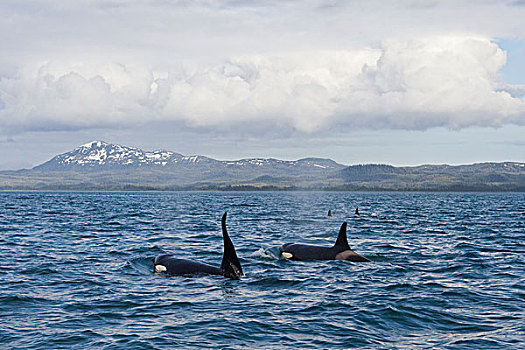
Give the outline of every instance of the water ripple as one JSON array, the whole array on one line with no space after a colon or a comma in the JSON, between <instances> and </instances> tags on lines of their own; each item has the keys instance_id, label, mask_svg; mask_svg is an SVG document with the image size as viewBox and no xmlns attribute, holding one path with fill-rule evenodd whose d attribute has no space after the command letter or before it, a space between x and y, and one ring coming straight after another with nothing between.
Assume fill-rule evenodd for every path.
<instances>
[{"instance_id":1,"label":"water ripple","mask_svg":"<svg viewBox=\"0 0 525 350\"><path fill-rule=\"evenodd\" d=\"M0 262L0 346L12 349L157 349L336 348L499 349L520 348L524 345L525 257L525 194L427 193L335 193L307 192L251 193L150 193L0 192L0 244L2 255ZM167 277L154 274L151 259L158 254L169 253L206 262L219 267L222 255L222 240L219 218L224 211L228 211L228 228L246 274L241 280L233 281L219 276ZM294 262L281 259L278 248L283 242L301 242L332 246L342 221L348 221L348 236L351 248L372 260L367 265L342 261ZM357 206L363 217L352 216ZM325 216L332 209L332 217Z\"/></svg>"}]
</instances>

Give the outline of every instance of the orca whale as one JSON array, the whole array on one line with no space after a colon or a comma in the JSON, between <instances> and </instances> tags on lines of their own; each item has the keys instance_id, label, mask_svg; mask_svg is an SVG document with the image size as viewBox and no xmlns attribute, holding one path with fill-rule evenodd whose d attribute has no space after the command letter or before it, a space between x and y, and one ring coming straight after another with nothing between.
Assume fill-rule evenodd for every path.
<instances>
[{"instance_id":1,"label":"orca whale","mask_svg":"<svg viewBox=\"0 0 525 350\"><path fill-rule=\"evenodd\" d=\"M220 268L204 263L185 259L177 258L172 255L165 254L158 256L153 259L154 271L161 274L163 272L170 275L193 275L197 274L214 275L220 275L232 279L239 279L244 274L232 242L228 234L226 227L226 219L227 213L224 213L221 220L222 231L224 242L224 250L222 262Z\"/></svg>"},{"instance_id":2,"label":"orca whale","mask_svg":"<svg viewBox=\"0 0 525 350\"><path fill-rule=\"evenodd\" d=\"M331 247L327 247L294 243L288 243L283 245L279 248L282 256L288 259L297 261L304 260L345 260L355 262L368 262L371 261L350 249L347 239L346 231L347 227L347 223L345 221L341 226L335 245Z\"/></svg>"}]
</instances>

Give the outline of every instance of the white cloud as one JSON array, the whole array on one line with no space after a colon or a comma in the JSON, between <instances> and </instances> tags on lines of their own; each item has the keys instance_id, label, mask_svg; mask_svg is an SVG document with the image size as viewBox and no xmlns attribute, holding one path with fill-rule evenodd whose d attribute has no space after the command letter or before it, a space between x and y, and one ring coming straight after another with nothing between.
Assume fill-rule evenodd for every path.
<instances>
[{"instance_id":1,"label":"white cloud","mask_svg":"<svg viewBox=\"0 0 525 350\"><path fill-rule=\"evenodd\" d=\"M525 99L511 95L500 79L499 71L506 61L506 55L498 46L486 39L467 37L435 37L425 40L396 41L385 44L380 58L375 66L366 68L368 83L366 90L354 95L349 95L339 112L344 116L362 113L364 126L369 126L374 118L378 128L392 127L404 129L424 129L437 126L456 128L472 126L500 126L507 123L525 123Z\"/></svg>"},{"instance_id":2,"label":"white cloud","mask_svg":"<svg viewBox=\"0 0 525 350\"><path fill-rule=\"evenodd\" d=\"M510 123L525 124L525 100L519 87L505 86L497 73L505 63L506 55L496 44L485 38L466 36L433 36L418 39L386 41L380 48L327 51L307 51L276 55L249 55L233 58L216 65L188 65L178 62L168 70L152 69L144 65L98 62L73 62L55 61L33 67L22 67L15 75L1 77L0 82L0 128L15 130L47 128L84 128L117 125L132 125L154 121L180 121L194 127L268 123L275 126L287 126L302 132L310 133L340 125L368 128L424 129L439 126L458 128L473 126L499 126Z\"/></svg>"},{"instance_id":3,"label":"white cloud","mask_svg":"<svg viewBox=\"0 0 525 350\"><path fill-rule=\"evenodd\" d=\"M35 0L28 3L14 0L0 2L0 41L6 54L0 58L0 131L11 133L28 130L134 126L151 122L176 121L196 128L226 126L280 128L308 133L340 127L423 129L439 126L455 128L524 124L524 86L506 86L498 75L505 62L505 54L493 41L498 37L525 38L525 7L518 1L478 0L394 1L373 0L365 1L238 1L88 0L69 2L58 0Z\"/></svg>"},{"instance_id":4,"label":"white cloud","mask_svg":"<svg viewBox=\"0 0 525 350\"><path fill-rule=\"evenodd\" d=\"M216 150L223 147L222 157L238 157L241 148L246 156L269 156L268 147L274 143L274 156L296 157L308 155L332 156L334 142L339 145L339 157L349 162L362 161L390 162L395 158L394 145L413 135L449 135L449 139L471 137L478 133L498 133L501 140L520 140L524 122L525 85L507 85L500 80L499 71L505 63L505 52L498 49L497 42L509 49L509 67L503 71L507 80L510 72L517 72L515 82L521 78L519 58L512 44L525 41L525 5L519 0L439 0L425 1L403 0L290 0L248 1L226 0L75 0L1 0L0 5L0 138L14 138L10 148L0 147L0 160L17 160L22 154L36 164L51 155L95 138L139 146L145 143L151 148L162 147L188 153L198 152L219 156ZM517 147L513 153L501 146L499 159L507 160L523 154ZM482 153L471 160L488 159L483 137L477 137ZM439 148L438 162L449 158ZM428 154L423 146L420 150L425 160ZM293 155L285 149L293 144ZM431 129L423 134L411 131ZM358 138L357 146L348 145Z\"/></svg>"}]
</instances>

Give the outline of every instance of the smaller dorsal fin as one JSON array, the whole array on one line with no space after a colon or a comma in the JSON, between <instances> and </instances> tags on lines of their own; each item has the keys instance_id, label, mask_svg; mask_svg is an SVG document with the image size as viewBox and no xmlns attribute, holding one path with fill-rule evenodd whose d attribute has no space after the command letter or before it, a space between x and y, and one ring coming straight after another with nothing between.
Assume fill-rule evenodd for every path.
<instances>
[{"instance_id":1,"label":"smaller dorsal fin","mask_svg":"<svg viewBox=\"0 0 525 350\"><path fill-rule=\"evenodd\" d=\"M221 269L225 277L233 279L237 279L244 275L238 258L233 244L228 234L226 227L226 219L227 213L224 213L221 220L222 232L224 240L224 253L221 265Z\"/></svg>"},{"instance_id":2,"label":"smaller dorsal fin","mask_svg":"<svg viewBox=\"0 0 525 350\"><path fill-rule=\"evenodd\" d=\"M347 240L347 236L346 232L347 228L347 222L343 222L343 224L342 224L338 235L337 240L334 247L340 247L346 249L344 250L349 250L350 248Z\"/></svg>"}]
</instances>

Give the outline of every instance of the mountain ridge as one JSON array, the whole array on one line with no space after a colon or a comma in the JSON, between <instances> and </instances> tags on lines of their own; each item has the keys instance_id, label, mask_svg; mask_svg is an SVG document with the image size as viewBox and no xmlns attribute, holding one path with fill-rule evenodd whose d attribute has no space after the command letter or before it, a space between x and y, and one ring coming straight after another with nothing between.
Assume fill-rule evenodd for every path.
<instances>
[{"instance_id":1,"label":"mountain ridge","mask_svg":"<svg viewBox=\"0 0 525 350\"><path fill-rule=\"evenodd\" d=\"M386 164L363 164L346 166L330 159L310 157L289 161L272 158L250 158L223 161L199 155L187 156L167 150L144 151L135 147L123 146L102 141L91 141L68 152L57 155L45 162L30 169L15 171L0 171L0 190L213 190L334 190L357 191L525 191L525 163L513 162L491 162L462 165L438 165L426 164L410 167L397 167Z\"/></svg>"},{"instance_id":2,"label":"mountain ridge","mask_svg":"<svg viewBox=\"0 0 525 350\"><path fill-rule=\"evenodd\" d=\"M75 167L85 168L102 167L112 168L117 167L148 166L154 166L167 167L190 163L214 163L232 167L239 166L262 166L266 164L280 164L286 166L293 166L299 164L322 168L341 168L345 166L330 159L309 157L292 161L288 161L271 158L245 158L237 160L226 161L222 161L200 155L185 156L179 153L164 150L144 151L138 148L114 144L101 141L91 141L76 148L72 151L60 154L45 162L32 168L32 170L70 170Z\"/></svg>"}]
</instances>

